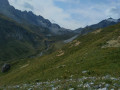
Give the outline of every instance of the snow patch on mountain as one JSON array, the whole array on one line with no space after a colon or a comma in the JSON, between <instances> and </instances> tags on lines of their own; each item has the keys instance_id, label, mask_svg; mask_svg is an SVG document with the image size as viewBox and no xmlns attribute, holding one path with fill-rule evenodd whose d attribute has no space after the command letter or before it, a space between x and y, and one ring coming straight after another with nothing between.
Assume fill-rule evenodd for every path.
<instances>
[{"instance_id":1,"label":"snow patch on mountain","mask_svg":"<svg viewBox=\"0 0 120 90\"><path fill-rule=\"evenodd\" d=\"M112 22L116 22L117 24L118 20L118 19L109 18L108 20L107 18L107 21Z\"/></svg>"}]
</instances>

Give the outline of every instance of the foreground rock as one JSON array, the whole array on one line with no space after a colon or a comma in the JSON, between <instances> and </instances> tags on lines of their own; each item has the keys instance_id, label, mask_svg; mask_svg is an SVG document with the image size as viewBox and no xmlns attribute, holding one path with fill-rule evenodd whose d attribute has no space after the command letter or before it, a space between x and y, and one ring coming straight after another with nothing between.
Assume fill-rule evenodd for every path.
<instances>
[{"instance_id":1,"label":"foreground rock","mask_svg":"<svg viewBox=\"0 0 120 90\"><path fill-rule=\"evenodd\" d=\"M9 64L4 64L2 67L1 72L4 72L2 73L9 71L11 67L11 65Z\"/></svg>"}]
</instances>

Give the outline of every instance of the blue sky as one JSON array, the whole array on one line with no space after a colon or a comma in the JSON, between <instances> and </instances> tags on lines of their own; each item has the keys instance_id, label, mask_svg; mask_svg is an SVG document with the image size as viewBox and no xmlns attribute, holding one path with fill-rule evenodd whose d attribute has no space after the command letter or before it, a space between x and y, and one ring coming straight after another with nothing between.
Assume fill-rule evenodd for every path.
<instances>
[{"instance_id":1,"label":"blue sky","mask_svg":"<svg viewBox=\"0 0 120 90\"><path fill-rule=\"evenodd\" d=\"M63 27L70 29L74 29L97 23L102 20L110 17L115 18L115 19L120 18L120 0L9 0L10 4L14 6L14 7L23 11L25 10L29 11L33 11L35 14L43 16L45 18L50 20L51 22L56 23Z\"/></svg>"}]
</instances>

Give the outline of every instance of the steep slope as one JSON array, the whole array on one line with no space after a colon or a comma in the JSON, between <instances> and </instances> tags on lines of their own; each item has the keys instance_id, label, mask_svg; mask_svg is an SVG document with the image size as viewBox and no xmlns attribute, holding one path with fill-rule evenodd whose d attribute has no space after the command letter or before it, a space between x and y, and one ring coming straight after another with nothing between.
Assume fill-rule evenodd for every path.
<instances>
[{"instance_id":1,"label":"steep slope","mask_svg":"<svg viewBox=\"0 0 120 90\"><path fill-rule=\"evenodd\" d=\"M97 77L107 75L111 75L117 77L119 77L120 73L120 38L119 40L120 34L120 24L118 24L116 25L101 29L102 30L96 30L96 31L83 36L80 36L75 40L65 45L64 47L57 51L51 54L44 56L32 59L25 60L27 62L24 62L24 59L22 62L13 62L12 65L13 65L11 70L7 73L3 74L0 74L0 84L3 85L17 84L24 83L32 83L37 80L37 82L42 81L47 81L46 84L47 82L52 80L57 79L63 80L71 78L71 77L76 80L76 78L78 78L82 76L91 76L89 77L95 76ZM105 82L111 83L112 85L112 82L106 80ZM65 81L64 81L60 83L63 83L63 85ZM84 83L87 82L86 80Z\"/></svg>"},{"instance_id":2,"label":"steep slope","mask_svg":"<svg viewBox=\"0 0 120 90\"><path fill-rule=\"evenodd\" d=\"M1 13L14 20L19 23L26 24L26 25L30 25L31 27L31 25L38 26L41 28L46 28L50 30L51 32L52 33L56 35L57 33L57 35L70 33L71 31L68 30L60 27L60 26L56 24L52 24L49 20L45 19L41 16L37 16L30 11L30 12L25 11L23 12L14 8L14 7L9 4L8 0L0 0L0 5L1 3L0 8L0 13Z\"/></svg>"},{"instance_id":3,"label":"steep slope","mask_svg":"<svg viewBox=\"0 0 120 90\"><path fill-rule=\"evenodd\" d=\"M44 39L45 41L45 37L32 31L32 30L25 26L21 25L10 19L0 14L0 62L3 61L12 60L22 58L24 58L34 54L38 52L37 51L44 49L46 47L45 44Z\"/></svg>"},{"instance_id":4,"label":"steep slope","mask_svg":"<svg viewBox=\"0 0 120 90\"><path fill-rule=\"evenodd\" d=\"M107 18L109 19L102 20L102 21L98 23L93 25L87 26L84 28L80 28L75 30L76 33L79 33L83 35L84 34L86 34L90 32L94 31L98 29L107 27L113 25L120 23L120 19L119 19Z\"/></svg>"},{"instance_id":5,"label":"steep slope","mask_svg":"<svg viewBox=\"0 0 120 90\"><path fill-rule=\"evenodd\" d=\"M58 48L53 47L53 44L57 42L61 42L61 41L69 38L73 36L75 34L70 34L70 33L66 35L53 35L50 31L50 30L46 28L42 28L38 26L39 27L35 26L25 25L18 23L15 21L1 14L0 15L0 65L3 61L3 63L13 60L16 60L21 58L25 59L24 58L30 57L35 57L40 55L41 57L41 52L43 56L43 54L47 54L53 51Z\"/></svg>"}]
</instances>

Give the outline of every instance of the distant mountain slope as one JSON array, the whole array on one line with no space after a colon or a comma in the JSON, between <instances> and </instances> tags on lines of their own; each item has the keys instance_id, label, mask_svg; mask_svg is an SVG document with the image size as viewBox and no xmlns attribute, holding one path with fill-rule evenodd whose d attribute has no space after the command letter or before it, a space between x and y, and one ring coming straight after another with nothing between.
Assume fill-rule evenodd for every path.
<instances>
[{"instance_id":1,"label":"distant mountain slope","mask_svg":"<svg viewBox=\"0 0 120 90\"><path fill-rule=\"evenodd\" d=\"M41 16L37 16L31 12L24 11L23 13L22 11L15 9L12 5L11 7L8 1L9 0L0 0L0 5L1 3L0 8L0 13L1 13L14 20L19 23L20 23L28 25L33 25L38 26L42 28L43 27L48 29L52 32L51 33L59 35L61 34L65 34L69 32L72 32L68 30L60 27L60 26L56 24L52 24L49 20L45 19Z\"/></svg>"},{"instance_id":2,"label":"distant mountain slope","mask_svg":"<svg viewBox=\"0 0 120 90\"><path fill-rule=\"evenodd\" d=\"M93 31L98 29L107 27L113 25L118 24L116 23L120 23L120 19L117 19L109 18L107 19L102 21L98 23L93 25L87 26L84 28L80 28L75 30L76 33L85 34L86 34Z\"/></svg>"},{"instance_id":3,"label":"distant mountain slope","mask_svg":"<svg viewBox=\"0 0 120 90\"><path fill-rule=\"evenodd\" d=\"M28 83L29 85L29 83L33 84L33 82L40 82L44 81L49 82L52 80L59 80L57 79L63 80L67 79L68 80L72 78L76 80L80 77L85 77L85 76L89 77L93 77L95 76L97 77L107 75L111 75L117 77L119 77L120 73L120 24L118 24L99 30L97 30L86 35L82 36L80 36L75 40L65 45L64 47L57 51L45 56L26 60L24 60L21 62L17 62L17 64L13 62L10 64L12 64L12 68L9 72L4 74L0 74L0 85L9 85L13 84L17 85L21 83L23 84ZM60 85L64 85L64 81L60 83L58 84ZM109 81L108 81L103 81L106 82L108 85ZM77 87L75 83L74 87ZM83 73L83 71L85 72L87 73ZM112 82L109 83L112 84ZM86 80L85 83L87 82Z\"/></svg>"},{"instance_id":4,"label":"distant mountain slope","mask_svg":"<svg viewBox=\"0 0 120 90\"><path fill-rule=\"evenodd\" d=\"M56 24L52 24L49 20L45 19L41 16L37 16L31 12L24 11L23 13L22 11L15 9L12 5L11 7L8 1L9 0L0 0L0 61L6 61L15 59L24 58L33 55L33 56L40 53L40 52L46 50L44 49L48 49L48 45L50 48L50 45L54 42L62 40L67 39L74 35L72 32L72 31L65 29L61 28L60 26Z\"/></svg>"},{"instance_id":5,"label":"distant mountain slope","mask_svg":"<svg viewBox=\"0 0 120 90\"><path fill-rule=\"evenodd\" d=\"M42 27L42 28L38 26L39 27L32 25L34 26L20 24L13 20L1 14L0 15L0 65L2 61L4 64L5 62L13 60L22 59L20 58L34 57L40 54L40 56L42 51L42 55L46 53L49 53L48 49L52 48L51 49L50 52L57 48L52 47L52 43L53 44L56 42L62 41L69 38L73 36L75 34L70 33L65 35L55 35L51 33L49 29L45 28Z\"/></svg>"},{"instance_id":6,"label":"distant mountain slope","mask_svg":"<svg viewBox=\"0 0 120 90\"><path fill-rule=\"evenodd\" d=\"M27 57L36 53L38 49L39 50L40 50L44 49L45 45L44 40L48 40L46 39L45 38L45 37L32 31L32 30L25 26L23 26L4 16L0 14L0 61L5 61L13 59L17 59Z\"/></svg>"}]
</instances>

